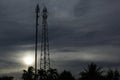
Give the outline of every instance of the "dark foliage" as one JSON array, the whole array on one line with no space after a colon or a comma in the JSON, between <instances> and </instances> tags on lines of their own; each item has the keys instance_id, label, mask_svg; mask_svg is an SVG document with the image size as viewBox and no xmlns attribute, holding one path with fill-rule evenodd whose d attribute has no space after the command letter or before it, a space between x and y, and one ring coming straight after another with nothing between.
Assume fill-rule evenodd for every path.
<instances>
[{"instance_id":1,"label":"dark foliage","mask_svg":"<svg viewBox=\"0 0 120 80\"><path fill-rule=\"evenodd\" d=\"M59 75L57 71L57 69L51 69L49 70L48 71L48 79L51 80L58 80L59 79Z\"/></svg>"},{"instance_id":2,"label":"dark foliage","mask_svg":"<svg viewBox=\"0 0 120 80\"><path fill-rule=\"evenodd\" d=\"M64 70L60 75L59 79L62 80L74 80L76 79L72 76L71 72L67 71Z\"/></svg>"},{"instance_id":3,"label":"dark foliage","mask_svg":"<svg viewBox=\"0 0 120 80\"><path fill-rule=\"evenodd\" d=\"M114 70L109 69L107 72L107 75L105 76L106 80L119 80L120 75L118 71L119 70L112 71Z\"/></svg>"},{"instance_id":4,"label":"dark foliage","mask_svg":"<svg viewBox=\"0 0 120 80\"><path fill-rule=\"evenodd\" d=\"M38 71L38 79L41 80L48 80L47 73L45 70L41 69L39 70Z\"/></svg>"},{"instance_id":5,"label":"dark foliage","mask_svg":"<svg viewBox=\"0 0 120 80\"><path fill-rule=\"evenodd\" d=\"M23 70L23 72L22 79L25 80L34 80L34 68L32 66L27 68L29 69L26 71L27 70Z\"/></svg>"},{"instance_id":6,"label":"dark foliage","mask_svg":"<svg viewBox=\"0 0 120 80\"><path fill-rule=\"evenodd\" d=\"M88 66L86 69L83 69L85 70L80 73L81 78L80 76L79 80L103 80L103 76L102 75L103 71L102 68L98 67L96 64L92 63L89 65Z\"/></svg>"},{"instance_id":7,"label":"dark foliage","mask_svg":"<svg viewBox=\"0 0 120 80\"><path fill-rule=\"evenodd\" d=\"M94 63L89 64L79 75L80 75L80 76L78 80L120 80L119 77L120 79L120 75L118 70L117 69L115 70L109 69L108 71L104 71L103 68L100 67ZM48 70L47 71L42 69L38 70L37 79L38 80L75 80L75 77L73 77L72 73L69 71L64 70L61 74L58 74L57 69L52 69L52 68ZM32 66L27 69L29 70L23 70L23 72L22 79L25 80L35 80L35 76L34 69ZM7 79L1 79L0 77L0 80L9 80Z\"/></svg>"},{"instance_id":8,"label":"dark foliage","mask_svg":"<svg viewBox=\"0 0 120 80\"><path fill-rule=\"evenodd\" d=\"M14 80L14 77L10 77L6 76L5 77L1 77L0 80Z\"/></svg>"},{"instance_id":9,"label":"dark foliage","mask_svg":"<svg viewBox=\"0 0 120 80\"><path fill-rule=\"evenodd\" d=\"M59 79L59 75L56 69L51 69L53 68L50 69L46 71L42 69L38 70L38 80L58 80Z\"/></svg>"},{"instance_id":10,"label":"dark foliage","mask_svg":"<svg viewBox=\"0 0 120 80\"><path fill-rule=\"evenodd\" d=\"M115 69L114 74L114 80L119 80L120 75L117 69L116 71Z\"/></svg>"}]
</instances>

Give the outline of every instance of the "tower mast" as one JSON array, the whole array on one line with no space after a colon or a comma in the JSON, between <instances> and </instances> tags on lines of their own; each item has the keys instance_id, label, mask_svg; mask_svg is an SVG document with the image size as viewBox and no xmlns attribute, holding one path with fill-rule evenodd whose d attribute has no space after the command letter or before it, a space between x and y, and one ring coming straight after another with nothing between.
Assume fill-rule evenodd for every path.
<instances>
[{"instance_id":1,"label":"tower mast","mask_svg":"<svg viewBox=\"0 0 120 80\"><path fill-rule=\"evenodd\" d=\"M42 13L42 36L41 45L41 49L40 62L40 69L42 69L46 70L50 69L50 59L49 46L48 32L47 17L48 19L48 12L46 7L44 7Z\"/></svg>"},{"instance_id":2,"label":"tower mast","mask_svg":"<svg viewBox=\"0 0 120 80\"><path fill-rule=\"evenodd\" d=\"M36 25L35 29L36 27L35 32L35 80L37 80L37 56L38 44L38 27L39 23L38 25L39 17L39 12L40 12L39 8L39 4L37 4L36 7L35 11L36 15Z\"/></svg>"}]
</instances>

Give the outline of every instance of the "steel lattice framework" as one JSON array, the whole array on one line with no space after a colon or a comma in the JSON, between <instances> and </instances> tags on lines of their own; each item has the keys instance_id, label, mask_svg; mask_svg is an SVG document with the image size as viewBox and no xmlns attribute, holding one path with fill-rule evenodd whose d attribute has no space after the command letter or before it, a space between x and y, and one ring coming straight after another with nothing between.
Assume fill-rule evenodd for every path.
<instances>
[{"instance_id":1,"label":"steel lattice framework","mask_svg":"<svg viewBox=\"0 0 120 80\"><path fill-rule=\"evenodd\" d=\"M50 69L50 59L49 46L48 32L48 23L47 25L48 12L46 7L44 7L42 13L42 33L41 44L41 48L40 61L40 69L42 69L46 70Z\"/></svg>"}]
</instances>

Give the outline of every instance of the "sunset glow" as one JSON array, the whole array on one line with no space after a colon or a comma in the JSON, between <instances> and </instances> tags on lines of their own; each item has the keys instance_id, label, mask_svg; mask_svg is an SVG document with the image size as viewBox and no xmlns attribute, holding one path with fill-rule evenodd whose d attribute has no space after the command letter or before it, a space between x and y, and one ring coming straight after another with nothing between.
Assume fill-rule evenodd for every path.
<instances>
[{"instance_id":1,"label":"sunset glow","mask_svg":"<svg viewBox=\"0 0 120 80\"><path fill-rule=\"evenodd\" d=\"M31 56L27 56L23 58L25 64L28 65L32 65L34 60L33 59Z\"/></svg>"}]
</instances>

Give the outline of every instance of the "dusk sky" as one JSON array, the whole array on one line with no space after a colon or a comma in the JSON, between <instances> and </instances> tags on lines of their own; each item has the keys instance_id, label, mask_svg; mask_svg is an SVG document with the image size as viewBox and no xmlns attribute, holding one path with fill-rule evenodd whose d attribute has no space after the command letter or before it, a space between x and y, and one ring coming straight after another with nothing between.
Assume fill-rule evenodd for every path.
<instances>
[{"instance_id":1,"label":"dusk sky","mask_svg":"<svg viewBox=\"0 0 120 80\"><path fill-rule=\"evenodd\" d=\"M49 17L48 16L49 37L50 47L51 63L53 67L53 68L57 68L59 70L64 70L64 69L72 71L74 74L78 74L88 63L93 62L94 62L103 67L120 69L120 0L44 0L40 0L40 9L42 12L43 5L46 5L48 9L48 13ZM21 74L23 69L27 69L28 65L24 64L23 58L26 56L32 56L34 59L34 49L35 17L35 6L37 1L33 0L0 0L0 76L5 75L14 75L18 76L19 72ZM40 23L39 28L39 43L40 45L41 25L41 18L39 22Z\"/></svg>"}]
</instances>

